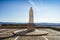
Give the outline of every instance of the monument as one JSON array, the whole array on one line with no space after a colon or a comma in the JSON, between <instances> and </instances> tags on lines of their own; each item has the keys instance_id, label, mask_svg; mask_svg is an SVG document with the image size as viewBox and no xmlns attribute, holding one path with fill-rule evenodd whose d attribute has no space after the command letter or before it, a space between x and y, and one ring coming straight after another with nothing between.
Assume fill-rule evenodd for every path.
<instances>
[{"instance_id":1,"label":"monument","mask_svg":"<svg viewBox=\"0 0 60 40\"><path fill-rule=\"evenodd\" d=\"M34 24L34 20L33 11L32 7L30 7L29 14L29 21L28 25L26 29L22 29L15 31L14 30L14 34L19 35L44 35L48 34L48 32L36 29Z\"/></svg>"},{"instance_id":2,"label":"monument","mask_svg":"<svg viewBox=\"0 0 60 40\"><path fill-rule=\"evenodd\" d=\"M32 7L30 7L29 14L29 22L27 28L27 30L34 31L35 30L34 19L33 15L33 11Z\"/></svg>"}]
</instances>

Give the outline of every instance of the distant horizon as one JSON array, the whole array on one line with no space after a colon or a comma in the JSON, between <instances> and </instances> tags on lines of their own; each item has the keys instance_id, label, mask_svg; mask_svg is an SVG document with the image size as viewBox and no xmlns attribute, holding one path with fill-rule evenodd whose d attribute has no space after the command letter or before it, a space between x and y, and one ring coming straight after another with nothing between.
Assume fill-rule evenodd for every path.
<instances>
[{"instance_id":1,"label":"distant horizon","mask_svg":"<svg viewBox=\"0 0 60 40\"><path fill-rule=\"evenodd\" d=\"M7 23L30 23L28 22L4 22ZM33 22L36 23L50 23L48 22ZM0 23L1 23L1 22L0 21ZM59 22L59 24L60 24L60 23Z\"/></svg>"}]
</instances>

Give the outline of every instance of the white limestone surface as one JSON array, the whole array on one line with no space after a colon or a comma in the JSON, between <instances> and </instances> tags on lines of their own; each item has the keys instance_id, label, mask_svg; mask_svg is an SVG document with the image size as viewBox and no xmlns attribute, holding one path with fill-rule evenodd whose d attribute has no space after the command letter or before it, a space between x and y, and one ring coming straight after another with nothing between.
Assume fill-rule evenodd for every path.
<instances>
[{"instance_id":1,"label":"white limestone surface","mask_svg":"<svg viewBox=\"0 0 60 40\"><path fill-rule=\"evenodd\" d=\"M23 29L25 30L20 30L14 31L14 34L19 35L45 35L49 33L46 31L35 29L35 31L29 32L28 33L27 29Z\"/></svg>"}]
</instances>

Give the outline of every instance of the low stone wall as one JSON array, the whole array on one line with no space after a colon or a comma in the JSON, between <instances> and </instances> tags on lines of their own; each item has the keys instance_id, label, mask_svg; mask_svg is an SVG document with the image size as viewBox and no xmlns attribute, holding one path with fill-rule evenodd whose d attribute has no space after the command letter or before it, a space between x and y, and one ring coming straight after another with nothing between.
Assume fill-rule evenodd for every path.
<instances>
[{"instance_id":1,"label":"low stone wall","mask_svg":"<svg viewBox=\"0 0 60 40\"><path fill-rule=\"evenodd\" d=\"M50 27L50 28L55 30L60 31L60 27Z\"/></svg>"},{"instance_id":2,"label":"low stone wall","mask_svg":"<svg viewBox=\"0 0 60 40\"><path fill-rule=\"evenodd\" d=\"M4 28L13 29L22 29L27 28L28 25L26 24L2 24L4 25L0 25L0 29ZM46 27L42 26L34 26L37 28L49 28L60 31L60 27L48 27L44 26Z\"/></svg>"}]
</instances>

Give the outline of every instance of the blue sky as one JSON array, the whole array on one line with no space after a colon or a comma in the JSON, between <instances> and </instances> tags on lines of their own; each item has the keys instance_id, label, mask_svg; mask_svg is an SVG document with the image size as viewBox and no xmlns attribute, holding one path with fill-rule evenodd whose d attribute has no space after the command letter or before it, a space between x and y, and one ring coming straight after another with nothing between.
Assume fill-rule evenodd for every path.
<instances>
[{"instance_id":1,"label":"blue sky","mask_svg":"<svg viewBox=\"0 0 60 40\"><path fill-rule=\"evenodd\" d=\"M60 23L60 0L0 0L0 22L30 22L28 21L29 19L29 11L30 7L32 7L34 12L34 22L37 23L37 22L40 23L46 22L51 23Z\"/></svg>"}]
</instances>

